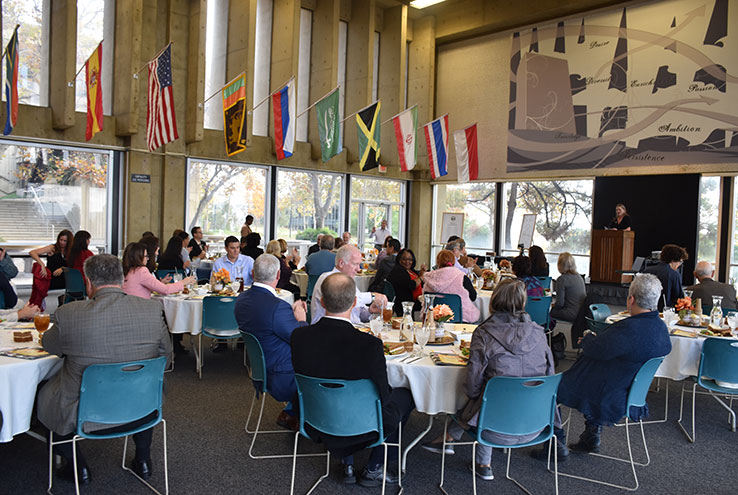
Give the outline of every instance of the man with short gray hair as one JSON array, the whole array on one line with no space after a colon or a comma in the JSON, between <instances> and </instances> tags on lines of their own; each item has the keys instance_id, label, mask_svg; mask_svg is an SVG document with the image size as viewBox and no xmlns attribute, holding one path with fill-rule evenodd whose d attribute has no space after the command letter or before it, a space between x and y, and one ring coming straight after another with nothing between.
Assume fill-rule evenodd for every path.
<instances>
[{"instance_id":1,"label":"man with short gray hair","mask_svg":"<svg viewBox=\"0 0 738 495\"><path fill-rule=\"evenodd\" d=\"M735 288L728 284L718 282L713 279L714 273L713 265L707 261L701 261L695 266L694 275L699 283L685 288L692 291L692 300L701 299L703 306L712 306L712 296L722 296L722 301L721 305L723 309L737 309L736 292Z\"/></svg>"},{"instance_id":2,"label":"man with short gray hair","mask_svg":"<svg viewBox=\"0 0 738 495\"><path fill-rule=\"evenodd\" d=\"M121 264L117 257L108 253L89 257L83 265L89 299L68 303L56 309L56 322L43 336L42 345L47 352L65 357L63 367L40 391L38 397L38 419L52 432L57 440L71 439L77 426L77 413L82 375L87 366L94 364L128 362L165 356L169 359L172 351L170 338L160 302L128 295L121 289L124 277ZM150 448L152 429L133 435L136 448L133 470L145 480L151 476ZM72 464L72 443L66 443L54 448L67 461L60 474L65 478L74 480ZM85 459L77 449L78 471L80 484L89 484L90 474Z\"/></svg>"},{"instance_id":3,"label":"man with short gray hair","mask_svg":"<svg viewBox=\"0 0 738 495\"><path fill-rule=\"evenodd\" d=\"M629 388L636 374L644 363L650 359L667 355L671 349L670 334L656 309L662 288L661 283L656 276L649 274L638 274L630 285L626 306L630 316L611 325L608 330L598 335L590 330L586 330L581 340L582 353L572 367L564 372L558 391L558 402L583 412L585 419L585 429L577 443L568 447L578 452L599 452L601 427L615 423L628 413L625 408ZM646 407L630 409L630 417L634 422L647 415Z\"/></svg>"},{"instance_id":4,"label":"man with short gray hair","mask_svg":"<svg viewBox=\"0 0 738 495\"><path fill-rule=\"evenodd\" d=\"M286 301L280 298L280 294L292 294L287 291L278 293L276 288L280 274L280 262L273 254L263 254L254 261L253 272L254 283L251 288L238 296L234 311L240 330L253 334L261 344L266 364L268 391L277 401L289 403L277 418L277 424L293 431L297 428L298 416L295 399L296 389L290 349L290 337L295 328L306 325L306 304L302 301L297 301L291 307Z\"/></svg>"}]
</instances>

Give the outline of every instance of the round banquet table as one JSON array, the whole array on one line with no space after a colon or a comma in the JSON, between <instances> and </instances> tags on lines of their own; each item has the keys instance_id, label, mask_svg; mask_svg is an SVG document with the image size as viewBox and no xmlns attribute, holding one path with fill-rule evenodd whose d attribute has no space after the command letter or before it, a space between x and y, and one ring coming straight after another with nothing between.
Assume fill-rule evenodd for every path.
<instances>
[{"instance_id":1,"label":"round banquet table","mask_svg":"<svg viewBox=\"0 0 738 495\"><path fill-rule=\"evenodd\" d=\"M474 302L475 306L479 309L481 316L480 322L486 320L490 315L489 305L490 301L493 291L491 290L477 289L477 297Z\"/></svg>"},{"instance_id":2,"label":"round banquet table","mask_svg":"<svg viewBox=\"0 0 738 495\"><path fill-rule=\"evenodd\" d=\"M291 282L300 287L300 293L302 297L307 297L308 274L304 271L293 271ZM357 288L362 292L367 292L375 274L364 274L356 275L354 278Z\"/></svg>"},{"instance_id":3,"label":"round banquet table","mask_svg":"<svg viewBox=\"0 0 738 495\"><path fill-rule=\"evenodd\" d=\"M0 356L0 412L2 412L2 428L0 432L0 443L10 442L14 435L20 434L29 430L31 417L37 386L40 382L56 374L64 361L57 356L51 355L47 357L29 360L4 356ZM27 331L29 324L2 323L0 327L0 349L5 350L22 347L38 347L37 341L37 332L33 330L35 342L21 343L13 343L12 330L22 328Z\"/></svg>"},{"instance_id":4,"label":"round banquet table","mask_svg":"<svg viewBox=\"0 0 738 495\"><path fill-rule=\"evenodd\" d=\"M202 299L206 296L198 296L177 294L165 296L154 295L152 298L160 300L163 306L166 319L170 332L174 334L179 334L188 333L192 335L197 335L201 332L202 322L202 310L203 306ZM291 305L294 303L294 296L290 291L277 289L279 297L287 302Z\"/></svg>"}]
</instances>

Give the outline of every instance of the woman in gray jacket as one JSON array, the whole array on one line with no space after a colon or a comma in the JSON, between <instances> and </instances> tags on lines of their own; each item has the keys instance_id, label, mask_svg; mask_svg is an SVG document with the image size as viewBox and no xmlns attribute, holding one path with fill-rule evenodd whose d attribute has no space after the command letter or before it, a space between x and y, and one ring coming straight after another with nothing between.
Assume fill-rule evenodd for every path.
<instances>
[{"instance_id":1,"label":"woman in gray jacket","mask_svg":"<svg viewBox=\"0 0 738 495\"><path fill-rule=\"evenodd\" d=\"M576 265L574 258L569 252L564 252L559 255L557 266L561 275L555 280L556 301L554 306L551 311L551 317L560 320L573 322L586 298L586 288L583 277L577 272Z\"/></svg>"},{"instance_id":2,"label":"woman in gray jacket","mask_svg":"<svg viewBox=\"0 0 738 495\"><path fill-rule=\"evenodd\" d=\"M491 316L476 328L472 336L465 388L469 401L462 411L457 414L460 423L455 423L448 428L447 442L459 440L467 426L476 426L486 382L496 376L524 377L550 375L554 374L554 361L542 327L532 321L529 315L524 311L526 300L526 286L521 280L506 279L497 286L490 301ZM479 444L476 449L476 475L486 480L493 479L491 464L492 448ZM538 436L539 432L523 436L502 435L484 431L482 437L491 442L513 445L527 442ZM441 454L443 448L443 438L439 438L422 446L427 450ZM446 445L446 454L454 454L453 445Z\"/></svg>"}]
</instances>

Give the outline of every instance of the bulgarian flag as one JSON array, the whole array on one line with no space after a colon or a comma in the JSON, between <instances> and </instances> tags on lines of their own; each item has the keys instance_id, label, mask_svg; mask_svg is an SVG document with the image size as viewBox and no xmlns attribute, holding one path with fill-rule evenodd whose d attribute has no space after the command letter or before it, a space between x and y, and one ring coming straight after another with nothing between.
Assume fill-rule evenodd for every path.
<instances>
[{"instance_id":1,"label":"bulgarian flag","mask_svg":"<svg viewBox=\"0 0 738 495\"><path fill-rule=\"evenodd\" d=\"M102 59L102 41L89 58L85 64L87 95L87 118L86 135L85 139L89 141L94 135L103 130L103 116L102 93L101 75Z\"/></svg>"},{"instance_id":2,"label":"bulgarian flag","mask_svg":"<svg viewBox=\"0 0 738 495\"><path fill-rule=\"evenodd\" d=\"M11 134L17 122L18 108L18 98L17 83L19 58L18 57L18 25L17 25L10 39L6 49L6 69L4 82L6 98L6 122L3 134L5 135Z\"/></svg>"}]
</instances>

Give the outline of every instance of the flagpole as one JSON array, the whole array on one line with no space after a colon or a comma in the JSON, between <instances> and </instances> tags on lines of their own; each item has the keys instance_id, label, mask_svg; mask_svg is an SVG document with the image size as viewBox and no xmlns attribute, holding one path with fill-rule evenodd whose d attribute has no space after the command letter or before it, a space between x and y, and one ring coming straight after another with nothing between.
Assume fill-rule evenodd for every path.
<instances>
[{"instance_id":1,"label":"flagpole","mask_svg":"<svg viewBox=\"0 0 738 495\"><path fill-rule=\"evenodd\" d=\"M2 53L2 56L0 56L0 63L5 56L6 56L7 52L7 46L6 46ZM20 24L16 24L16 26L14 32L20 27Z\"/></svg>"},{"instance_id":2,"label":"flagpole","mask_svg":"<svg viewBox=\"0 0 738 495\"><path fill-rule=\"evenodd\" d=\"M333 93L337 89L341 87L341 85L337 85L335 88L330 91L320 98L297 115L296 118L298 118L307 112L315 106Z\"/></svg>"},{"instance_id":3,"label":"flagpole","mask_svg":"<svg viewBox=\"0 0 738 495\"><path fill-rule=\"evenodd\" d=\"M74 86L74 82L79 74L84 69L92 54L91 54L85 62L79 69L72 80L68 82L67 86L71 88L72 87ZM93 53L98 50L96 49L103 43L104 39L99 42L99 43L93 52Z\"/></svg>"},{"instance_id":4,"label":"flagpole","mask_svg":"<svg viewBox=\"0 0 738 495\"><path fill-rule=\"evenodd\" d=\"M243 71L240 73L234 78L230 81L224 85L214 93L204 100L202 102L198 103L198 107L200 108L208 101L220 93L223 89L231 84L243 75L245 75L245 71Z\"/></svg>"},{"instance_id":5,"label":"flagpole","mask_svg":"<svg viewBox=\"0 0 738 495\"><path fill-rule=\"evenodd\" d=\"M394 116L388 119L381 123L382 126L386 124L394 119L403 113L412 109L418 106L417 103L409 108L406 109L400 112Z\"/></svg>"},{"instance_id":6,"label":"flagpole","mask_svg":"<svg viewBox=\"0 0 738 495\"><path fill-rule=\"evenodd\" d=\"M132 74L134 79L138 79L138 77L139 73L145 69L151 62L157 58L170 46L175 42L171 41L163 48L151 59L136 71Z\"/></svg>"},{"instance_id":7,"label":"flagpole","mask_svg":"<svg viewBox=\"0 0 738 495\"><path fill-rule=\"evenodd\" d=\"M247 111L252 112L261 105L267 101L273 95L295 78L294 74L288 80L281 84L273 91L264 98L261 101L254 105L255 106Z\"/></svg>"},{"instance_id":8,"label":"flagpole","mask_svg":"<svg viewBox=\"0 0 738 495\"><path fill-rule=\"evenodd\" d=\"M370 104L352 113L341 121L342 124L344 122L353 116L357 114L370 107L376 103L381 101L381 99L378 99Z\"/></svg>"}]
</instances>

